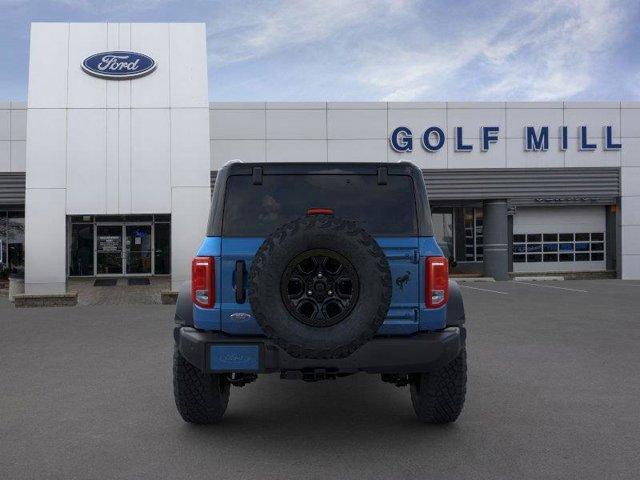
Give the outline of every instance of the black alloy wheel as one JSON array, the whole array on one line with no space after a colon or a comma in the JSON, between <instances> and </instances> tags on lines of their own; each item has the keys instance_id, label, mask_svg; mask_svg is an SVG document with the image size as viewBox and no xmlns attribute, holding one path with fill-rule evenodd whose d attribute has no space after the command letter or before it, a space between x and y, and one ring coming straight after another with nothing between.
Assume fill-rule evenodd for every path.
<instances>
[{"instance_id":1,"label":"black alloy wheel","mask_svg":"<svg viewBox=\"0 0 640 480\"><path fill-rule=\"evenodd\" d=\"M293 317L302 323L314 327L329 327L337 324L350 314L357 302L359 294L359 280L355 269L349 260L339 253L326 249L313 249L302 253L294 257L287 266L281 278L281 295L286 308Z\"/></svg>"}]
</instances>

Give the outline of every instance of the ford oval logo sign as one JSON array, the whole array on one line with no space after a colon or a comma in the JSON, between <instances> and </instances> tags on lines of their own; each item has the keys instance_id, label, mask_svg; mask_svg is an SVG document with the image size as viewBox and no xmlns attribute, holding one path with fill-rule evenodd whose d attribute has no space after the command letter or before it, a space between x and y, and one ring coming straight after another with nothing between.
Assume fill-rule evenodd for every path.
<instances>
[{"instance_id":1,"label":"ford oval logo sign","mask_svg":"<svg viewBox=\"0 0 640 480\"><path fill-rule=\"evenodd\" d=\"M140 77L151 73L156 67L156 62L150 57L146 55L134 52L122 51L112 51L94 54L88 57L82 62L82 68L86 73L100 78L109 79L130 79Z\"/></svg>"}]
</instances>

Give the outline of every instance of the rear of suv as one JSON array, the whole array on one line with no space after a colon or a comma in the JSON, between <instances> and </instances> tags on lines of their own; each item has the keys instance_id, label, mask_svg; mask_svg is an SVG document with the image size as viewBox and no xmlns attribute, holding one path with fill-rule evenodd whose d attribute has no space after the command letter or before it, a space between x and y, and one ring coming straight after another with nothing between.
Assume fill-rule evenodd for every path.
<instances>
[{"instance_id":1,"label":"rear of suv","mask_svg":"<svg viewBox=\"0 0 640 480\"><path fill-rule=\"evenodd\" d=\"M230 386L245 386L261 374L279 373L281 378L311 381L341 377L360 372L380 374L383 381L410 388L413 407L419 419L428 423L454 422L462 410L466 388L466 356L463 302L457 285L448 279L448 262L434 238L425 183L421 171L410 163L387 164L231 163L219 172L214 190L207 233L192 263L192 279L180 292L175 316L174 391L177 408L186 422L215 423L221 420L228 404Z\"/></svg>"}]
</instances>

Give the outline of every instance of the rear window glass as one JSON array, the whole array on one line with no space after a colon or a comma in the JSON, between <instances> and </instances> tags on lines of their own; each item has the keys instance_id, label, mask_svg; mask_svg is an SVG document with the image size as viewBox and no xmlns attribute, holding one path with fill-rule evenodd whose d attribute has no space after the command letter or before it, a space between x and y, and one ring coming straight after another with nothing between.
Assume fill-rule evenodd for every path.
<instances>
[{"instance_id":1,"label":"rear window glass","mask_svg":"<svg viewBox=\"0 0 640 480\"><path fill-rule=\"evenodd\" d=\"M400 236L417 234L417 223L413 181L410 176L389 175L387 184L379 186L376 175L322 175L303 174L299 175L264 175L262 185L252 185L251 176L229 176L227 184L222 230L224 236L266 236L283 224L304 216L310 208L332 208L336 217L357 221L362 228L374 235Z\"/></svg>"}]
</instances>

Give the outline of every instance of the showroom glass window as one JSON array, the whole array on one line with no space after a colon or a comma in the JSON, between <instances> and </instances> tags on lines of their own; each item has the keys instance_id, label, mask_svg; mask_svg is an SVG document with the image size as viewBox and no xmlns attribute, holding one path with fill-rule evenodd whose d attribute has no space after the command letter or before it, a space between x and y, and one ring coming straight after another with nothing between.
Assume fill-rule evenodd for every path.
<instances>
[{"instance_id":1,"label":"showroom glass window","mask_svg":"<svg viewBox=\"0 0 640 480\"><path fill-rule=\"evenodd\" d=\"M0 270L6 273L24 273L24 211L0 211Z\"/></svg>"},{"instance_id":2,"label":"showroom glass window","mask_svg":"<svg viewBox=\"0 0 640 480\"><path fill-rule=\"evenodd\" d=\"M70 276L90 276L94 275L94 224L91 217L81 217L74 217L71 227L70 261L69 272Z\"/></svg>"},{"instance_id":3,"label":"showroom glass window","mask_svg":"<svg viewBox=\"0 0 640 480\"><path fill-rule=\"evenodd\" d=\"M171 230L170 215L158 214L154 215L121 215L71 216L69 242L69 276L120 275L167 275L171 273Z\"/></svg>"},{"instance_id":4,"label":"showroom glass window","mask_svg":"<svg viewBox=\"0 0 640 480\"><path fill-rule=\"evenodd\" d=\"M570 233L514 233L513 238L513 263L572 262L605 261L605 232L572 232Z\"/></svg>"},{"instance_id":5,"label":"showroom glass window","mask_svg":"<svg viewBox=\"0 0 640 480\"><path fill-rule=\"evenodd\" d=\"M483 262L483 209L475 207L447 207L437 206L432 208L432 219L435 236L445 256L452 258L459 262Z\"/></svg>"}]
</instances>

